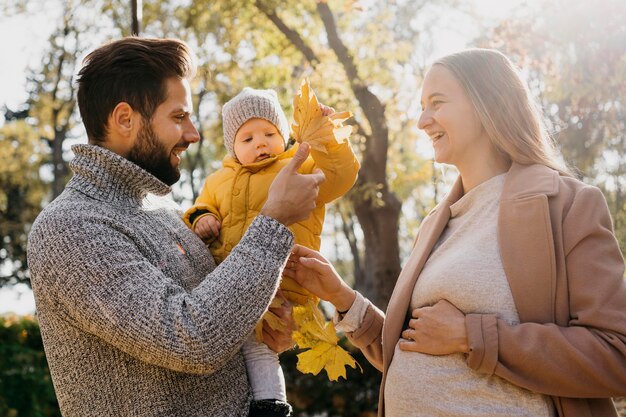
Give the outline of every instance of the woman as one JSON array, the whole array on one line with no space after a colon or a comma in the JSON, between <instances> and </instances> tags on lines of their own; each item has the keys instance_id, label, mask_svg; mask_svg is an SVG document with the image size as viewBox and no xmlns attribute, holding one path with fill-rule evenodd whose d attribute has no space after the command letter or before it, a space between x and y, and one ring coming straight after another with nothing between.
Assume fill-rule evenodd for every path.
<instances>
[{"instance_id":1,"label":"woman","mask_svg":"<svg viewBox=\"0 0 626 417\"><path fill-rule=\"evenodd\" d=\"M386 314L343 283L330 264L319 253L297 246L284 273L338 309L339 328L345 330L352 343L363 351L370 362L383 372L379 409L379 416L617 416L610 397L626 395L626 286L623 279L624 262L614 236L607 205L600 191L573 178L560 163L526 87L508 59L497 51L475 49L450 55L436 62L425 77L422 94L422 113L418 124L432 139L436 162L455 165L460 174L449 195L423 220L412 252L399 277Z\"/></svg>"}]
</instances>

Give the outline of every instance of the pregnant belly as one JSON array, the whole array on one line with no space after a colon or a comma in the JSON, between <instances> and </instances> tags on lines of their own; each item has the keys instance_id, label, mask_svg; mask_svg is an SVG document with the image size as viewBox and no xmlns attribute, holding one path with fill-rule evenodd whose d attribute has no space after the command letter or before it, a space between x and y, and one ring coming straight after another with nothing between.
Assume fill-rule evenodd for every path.
<instances>
[{"instance_id":1,"label":"pregnant belly","mask_svg":"<svg viewBox=\"0 0 626 417\"><path fill-rule=\"evenodd\" d=\"M385 390L385 417L438 416L534 416L549 417L553 415L552 404L549 398L518 387L496 376L487 376L479 374L467 367L465 355L461 354L438 356L402 351L396 346L394 356L386 377Z\"/></svg>"}]
</instances>

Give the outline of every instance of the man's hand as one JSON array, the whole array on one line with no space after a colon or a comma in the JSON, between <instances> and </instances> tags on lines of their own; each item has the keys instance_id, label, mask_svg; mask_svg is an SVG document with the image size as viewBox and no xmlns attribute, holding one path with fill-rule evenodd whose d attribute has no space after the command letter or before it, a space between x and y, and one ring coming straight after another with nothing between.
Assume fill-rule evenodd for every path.
<instances>
[{"instance_id":1,"label":"man's hand","mask_svg":"<svg viewBox=\"0 0 626 417\"><path fill-rule=\"evenodd\" d=\"M281 306L276 308L270 308L269 310L278 316L287 327L285 330L273 330L264 320L263 327L263 340L267 345L271 349L278 353L281 353L292 348L295 344L292 339L291 335L295 328L295 324L292 315L292 305L284 296L280 290L278 290L276 295L281 301Z\"/></svg>"},{"instance_id":2,"label":"man's hand","mask_svg":"<svg viewBox=\"0 0 626 417\"><path fill-rule=\"evenodd\" d=\"M219 234L221 226L220 222L212 215L208 214L203 216L196 221L194 232L202 239L212 239L216 238Z\"/></svg>"},{"instance_id":3,"label":"man's hand","mask_svg":"<svg viewBox=\"0 0 626 417\"><path fill-rule=\"evenodd\" d=\"M273 218L287 226L308 218L315 207L320 185L325 179L324 175L321 170L317 169L311 174L299 174L297 171L309 155L310 147L307 143L301 143L292 160L279 173L271 184L265 204L259 213Z\"/></svg>"}]
</instances>

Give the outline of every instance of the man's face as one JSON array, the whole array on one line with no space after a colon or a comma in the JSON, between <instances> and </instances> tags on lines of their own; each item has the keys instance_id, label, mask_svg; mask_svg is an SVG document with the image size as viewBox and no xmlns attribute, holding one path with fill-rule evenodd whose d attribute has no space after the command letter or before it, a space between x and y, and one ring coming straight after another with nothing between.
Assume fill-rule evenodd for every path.
<instances>
[{"instance_id":1,"label":"man's face","mask_svg":"<svg viewBox=\"0 0 626 417\"><path fill-rule=\"evenodd\" d=\"M141 128L128 154L127 158L153 175L167 185L171 185L178 181L180 174L179 166L181 153L186 150L190 143L196 143L199 139L199 135L190 118L192 109L190 89L187 80L182 80L170 77L167 81L167 99L158 106L153 115L152 120L144 120Z\"/></svg>"}]
</instances>

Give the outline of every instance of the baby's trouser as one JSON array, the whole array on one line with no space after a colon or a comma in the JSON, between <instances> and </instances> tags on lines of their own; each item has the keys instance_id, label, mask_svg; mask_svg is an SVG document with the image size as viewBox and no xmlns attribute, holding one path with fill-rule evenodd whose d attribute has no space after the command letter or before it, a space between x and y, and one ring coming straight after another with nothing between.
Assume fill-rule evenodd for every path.
<instances>
[{"instance_id":1,"label":"baby's trouser","mask_svg":"<svg viewBox=\"0 0 626 417\"><path fill-rule=\"evenodd\" d=\"M284 376L279 361L277 353L273 351L265 344L257 342L253 332L242 347L242 351L246 365L249 380L252 390L254 400L271 399L286 401L286 392Z\"/></svg>"}]
</instances>

